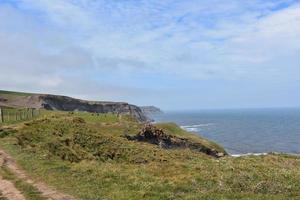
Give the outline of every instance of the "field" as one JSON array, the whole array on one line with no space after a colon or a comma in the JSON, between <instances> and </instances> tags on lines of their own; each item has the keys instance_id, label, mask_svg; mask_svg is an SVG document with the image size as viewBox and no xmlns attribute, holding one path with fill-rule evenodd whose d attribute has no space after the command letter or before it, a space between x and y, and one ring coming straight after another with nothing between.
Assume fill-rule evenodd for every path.
<instances>
[{"instance_id":1,"label":"field","mask_svg":"<svg viewBox=\"0 0 300 200\"><path fill-rule=\"evenodd\" d=\"M42 113L46 112L47 111L35 109L29 108L18 109L14 108L6 108L0 107L0 123L10 124L13 123L24 121L36 118L37 117Z\"/></svg>"},{"instance_id":2,"label":"field","mask_svg":"<svg viewBox=\"0 0 300 200\"><path fill-rule=\"evenodd\" d=\"M80 199L89 200L105 199L109 200L118 199L138 200L143 199L259 199L300 199L300 157L284 155L251 156L236 158L227 156L219 159L186 149L162 149L152 144L128 140L123 136L127 134L134 135L143 127L129 116L118 116L110 114L104 114L49 112L44 116L28 122L18 123L8 126L3 126L0 132L0 147L8 152L17 160L19 165L34 179L45 182L61 191ZM216 149L223 149L217 144L191 134L179 128L176 124L169 123L156 125L169 134L191 139ZM8 178L16 180L8 171L1 169L1 174ZM24 189L29 193L34 188ZM42 198L37 195L37 199Z\"/></svg>"}]
</instances>

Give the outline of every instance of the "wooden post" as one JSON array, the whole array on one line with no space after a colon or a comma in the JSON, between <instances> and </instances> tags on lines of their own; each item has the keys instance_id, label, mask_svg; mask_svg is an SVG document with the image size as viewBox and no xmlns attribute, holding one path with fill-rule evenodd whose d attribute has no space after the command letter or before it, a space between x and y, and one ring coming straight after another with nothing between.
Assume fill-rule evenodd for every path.
<instances>
[{"instance_id":1,"label":"wooden post","mask_svg":"<svg viewBox=\"0 0 300 200\"><path fill-rule=\"evenodd\" d=\"M0 123L4 122L3 117L2 109L0 107Z\"/></svg>"}]
</instances>

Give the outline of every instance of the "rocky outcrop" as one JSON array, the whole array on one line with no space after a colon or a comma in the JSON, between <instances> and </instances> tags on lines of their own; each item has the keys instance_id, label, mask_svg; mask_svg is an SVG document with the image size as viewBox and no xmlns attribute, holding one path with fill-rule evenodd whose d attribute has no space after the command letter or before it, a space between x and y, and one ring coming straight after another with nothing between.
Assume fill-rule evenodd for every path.
<instances>
[{"instance_id":1,"label":"rocky outcrop","mask_svg":"<svg viewBox=\"0 0 300 200\"><path fill-rule=\"evenodd\" d=\"M2 97L0 93L1 102L0 100L0 106L10 107L33 108L39 109L42 108L49 110L70 111L84 111L98 113L106 113L123 114L127 114L132 116L138 120L142 122L147 121L147 118L140 108L137 106L123 102L118 102L96 101L89 101L77 99L65 96L54 95L40 94L34 94L25 96L21 96L16 95L7 97L7 95Z\"/></svg>"},{"instance_id":2,"label":"rocky outcrop","mask_svg":"<svg viewBox=\"0 0 300 200\"><path fill-rule=\"evenodd\" d=\"M154 106L140 106L141 109L145 115L160 114L164 113L163 112L161 109Z\"/></svg>"},{"instance_id":3,"label":"rocky outcrop","mask_svg":"<svg viewBox=\"0 0 300 200\"><path fill-rule=\"evenodd\" d=\"M108 102L92 101L88 101L77 99L72 98L64 96L48 95L41 95L40 98L42 102L42 107L46 109L52 110L73 111L83 111L99 113L107 113L122 114L126 114L130 115L134 117L140 121L146 121L147 117L143 114L141 109L137 106L133 105L123 102Z\"/></svg>"},{"instance_id":4,"label":"rocky outcrop","mask_svg":"<svg viewBox=\"0 0 300 200\"><path fill-rule=\"evenodd\" d=\"M128 140L132 140L151 143L152 144L157 145L162 148L168 149L181 148L187 148L195 151L204 153L214 157L219 158L224 156L227 154L224 152L218 152L217 150L209 148L202 144L198 142L195 142L189 139L166 134L162 129L157 129L154 125L148 124L143 127L143 128L138 134L134 136L126 135L125 136Z\"/></svg>"}]
</instances>

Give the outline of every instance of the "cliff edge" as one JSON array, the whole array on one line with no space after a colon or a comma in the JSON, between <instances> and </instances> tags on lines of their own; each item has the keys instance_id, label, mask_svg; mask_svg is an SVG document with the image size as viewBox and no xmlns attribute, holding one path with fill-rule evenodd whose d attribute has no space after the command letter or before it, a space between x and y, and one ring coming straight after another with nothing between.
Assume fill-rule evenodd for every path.
<instances>
[{"instance_id":1,"label":"cliff edge","mask_svg":"<svg viewBox=\"0 0 300 200\"><path fill-rule=\"evenodd\" d=\"M145 115L160 114L164 113L163 112L160 108L153 106L140 106L140 107L142 111Z\"/></svg>"},{"instance_id":2,"label":"cliff edge","mask_svg":"<svg viewBox=\"0 0 300 200\"><path fill-rule=\"evenodd\" d=\"M43 94L33 94L12 92L4 91L0 91L0 106L6 107L21 108L34 108L39 109L43 108L48 110L71 111L82 111L98 113L103 113L126 114L132 116L141 122L148 121L146 116L139 107L125 102L120 102L98 101L90 101L73 98L66 96L55 95Z\"/></svg>"}]
</instances>

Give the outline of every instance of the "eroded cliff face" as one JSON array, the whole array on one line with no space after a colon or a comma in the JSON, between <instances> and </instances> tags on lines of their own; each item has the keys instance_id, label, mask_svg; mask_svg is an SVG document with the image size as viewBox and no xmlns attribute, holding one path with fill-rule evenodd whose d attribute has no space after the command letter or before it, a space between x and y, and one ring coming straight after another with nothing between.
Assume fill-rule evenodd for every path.
<instances>
[{"instance_id":1,"label":"eroded cliff face","mask_svg":"<svg viewBox=\"0 0 300 200\"><path fill-rule=\"evenodd\" d=\"M153 106L140 106L140 107L144 114L148 115L159 114L163 114L163 112L160 108Z\"/></svg>"},{"instance_id":2,"label":"eroded cliff face","mask_svg":"<svg viewBox=\"0 0 300 200\"><path fill-rule=\"evenodd\" d=\"M106 113L123 114L127 114L132 116L141 122L147 121L147 118L140 108L137 106L133 105L123 102L117 102L95 101L89 101L77 99L65 96L54 95L40 94L32 94L34 95L22 96L18 96L14 95L13 97L8 95L4 95L0 96L2 100L0 102L0 106L14 107L37 108L37 109L44 108L48 110L71 111L84 111L98 113Z\"/></svg>"},{"instance_id":3,"label":"eroded cliff face","mask_svg":"<svg viewBox=\"0 0 300 200\"><path fill-rule=\"evenodd\" d=\"M41 95L40 98L42 103L41 106L42 107L49 110L73 111L83 111L99 113L105 113L126 114L130 115L141 121L147 121L147 117L143 114L141 109L137 106L133 105L123 102L110 102L92 101L88 101L77 99L72 98L64 96L48 95Z\"/></svg>"},{"instance_id":4,"label":"eroded cliff face","mask_svg":"<svg viewBox=\"0 0 300 200\"><path fill-rule=\"evenodd\" d=\"M189 149L197 152L201 152L214 157L218 158L226 156L228 154L224 151L219 151L208 146L200 142L194 141L190 139L184 138L177 136L173 135L169 135L164 132L164 130L158 128L151 124L146 124L142 130L136 135L133 136L129 135L125 135L125 137L129 140L133 140L143 142L147 142L152 144L157 145L161 148L168 149Z\"/></svg>"}]
</instances>

